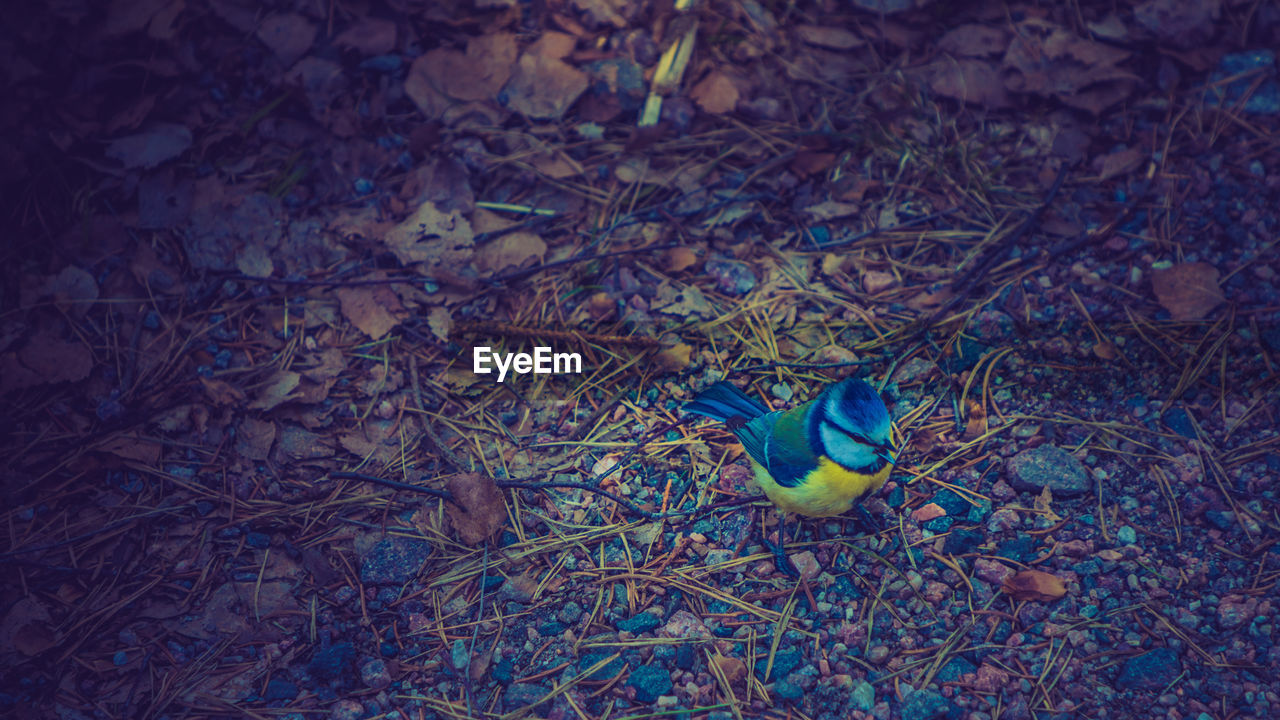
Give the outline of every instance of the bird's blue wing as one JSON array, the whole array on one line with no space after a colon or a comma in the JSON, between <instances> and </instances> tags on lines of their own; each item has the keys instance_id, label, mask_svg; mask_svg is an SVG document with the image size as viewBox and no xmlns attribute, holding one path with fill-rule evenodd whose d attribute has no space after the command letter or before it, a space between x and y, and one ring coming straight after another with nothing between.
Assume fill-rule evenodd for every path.
<instances>
[{"instance_id":1,"label":"bird's blue wing","mask_svg":"<svg viewBox=\"0 0 1280 720\"><path fill-rule=\"evenodd\" d=\"M776 483L784 487L795 487L801 484L809 473L818 467L818 457L814 455L806 442L795 443L779 441L776 432L766 445L768 462L765 464Z\"/></svg>"},{"instance_id":2,"label":"bird's blue wing","mask_svg":"<svg viewBox=\"0 0 1280 720\"><path fill-rule=\"evenodd\" d=\"M775 411L761 416L737 428L734 433L750 457L768 470L775 482L782 487L794 487L800 484L807 475L818 466L818 460L805 443L780 442L776 436L775 427L783 413Z\"/></svg>"}]
</instances>

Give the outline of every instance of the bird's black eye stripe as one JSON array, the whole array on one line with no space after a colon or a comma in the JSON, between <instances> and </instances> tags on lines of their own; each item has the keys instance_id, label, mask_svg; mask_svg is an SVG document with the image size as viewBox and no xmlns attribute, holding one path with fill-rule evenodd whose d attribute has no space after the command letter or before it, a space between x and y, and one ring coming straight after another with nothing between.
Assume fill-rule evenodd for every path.
<instances>
[{"instance_id":1,"label":"bird's black eye stripe","mask_svg":"<svg viewBox=\"0 0 1280 720\"><path fill-rule=\"evenodd\" d=\"M837 424L830 421L824 420L824 424L835 429L856 441L874 448L885 448L893 451L892 445L883 445L873 442L866 437L860 434L852 432Z\"/></svg>"},{"instance_id":2,"label":"bird's black eye stripe","mask_svg":"<svg viewBox=\"0 0 1280 720\"><path fill-rule=\"evenodd\" d=\"M877 445L864 436L850 431L839 425L829 421L825 421L824 424L837 430L854 440L869 446L875 447Z\"/></svg>"}]
</instances>

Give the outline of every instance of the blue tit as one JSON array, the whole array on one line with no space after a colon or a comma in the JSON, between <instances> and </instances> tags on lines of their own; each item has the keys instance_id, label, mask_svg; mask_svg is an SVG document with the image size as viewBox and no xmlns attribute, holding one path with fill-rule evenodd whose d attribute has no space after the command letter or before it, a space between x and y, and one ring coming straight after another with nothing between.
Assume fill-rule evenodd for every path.
<instances>
[{"instance_id":1,"label":"blue tit","mask_svg":"<svg viewBox=\"0 0 1280 720\"><path fill-rule=\"evenodd\" d=\"M820 518L846 513L862 496L880 489L887 480L895 460L890 419L884 403L872 387L862 380L850 378L826 387L815 399L787 411L772 411L728 382L719 381L684 406L684 410L725 422L749 455L757 482L770 501L782 511ZM792 573L789 562L782 569ZM773 550L781 556L779 546Z\"/></svg>"}]
</instances>

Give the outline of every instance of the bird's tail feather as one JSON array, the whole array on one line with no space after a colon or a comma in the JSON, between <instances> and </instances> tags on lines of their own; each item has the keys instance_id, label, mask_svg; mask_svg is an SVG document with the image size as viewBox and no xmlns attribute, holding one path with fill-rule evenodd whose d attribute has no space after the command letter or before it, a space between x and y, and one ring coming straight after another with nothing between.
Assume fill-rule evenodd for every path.
<instances>
[{"instance_id":1,"label":"bird's tail feather","mask_svg":"<svg viewBox=\"0 0 1280 720\"><path fill-rule=\"evenodd\" d=\"M748 396L728 381L719 381L684 405L684 411L703 415L722 422L735 417L750 420L768 413L769 409L758 401Z\"/></svg>"}]
</instances>

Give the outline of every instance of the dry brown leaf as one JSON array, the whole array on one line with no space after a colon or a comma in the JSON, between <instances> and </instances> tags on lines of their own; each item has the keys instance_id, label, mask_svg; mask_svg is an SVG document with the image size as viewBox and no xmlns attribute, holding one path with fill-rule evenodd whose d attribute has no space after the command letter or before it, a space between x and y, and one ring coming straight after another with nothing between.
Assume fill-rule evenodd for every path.
<instances>
[{"instance_id":1,"label":"dry brown leaf","mask_svg":"<svg viewBox=\"0 0 1280 720\"><path fill-rule=\"evenodd\" d=\"M933 292L925 290L906 300L905 304L910 308L919 311L924 311L931 310L950 300L954 294L950 289L945 287Z\"/></svg>"},{"instance_id":2,"label":"dry brown leaf","mask_svg":"<svg viewBox=\"0 0 1280 720\"><path fill-rule=\"evenodd\" d=\"M473 245L474 234L471 225L459 210L442 211L433 202L425 202L409 217L385 233L383 242L402 264L419 264L419 272L425 275L432 275L441 270L456 273L471 264L474 250Z\"/></svg>"},{"instance_id":3,"label":"dry brown leaf","mask_svg":"<svg viewBox=\"0 0 1280 720\"><path fill-rule=\"evenodd\" d=\"M738 89L731 79L723 73L715 71L705 77L690 89L688 95L694 102L706 112L713 114L721 114L733 111L736 107L740 96Z\"/></svg>"},{"instance_id":4,"label":"dry brown leaf","mask_svg":"<svg viewBox=\"0 0 1280 720\"><path fill-rule=\"evenodd\" d=\"M804 212L819 221L828 221L857 214L861 208L861 204L832 200L827 200L804 208Z\"/></svg>"},{"instance_id":5,"label":"dry brown leaf","mask_svg":"<svg viewBox=\"0 0 1280 720\"><path fill-rule=\"evenodd\" d=\"M1100 359L1107 360L1115 360L1118 356L1118 349L1113 343L1106 341L1094 343L1092 350L1093 354Z\"/></svg>"},{"instance_id":6,"label":"dry brown leaf","mask_svg":"<svg viewBox=\"0 0 1280 720\"><path fill-rule=\"evenodd\" d=\"M455 476L448 482L447 487L455 502L445 504L447 514L461 541L470 546L477 546L496 535L507 519L504 498L491 477L477 473L469 473Z\"/></svg>"},{"instance_id":7,"label":"dry brown leaf","mask_svg":"<svg viewBox=\"0 0 1280 720\"><path fill-rule=\"evenodd\" d=\"M231 406L243 403L246 397L243 391L224 380L207 378L200 375L199 379L210 402L216 406Z\"/></svg>"},{"instance_id":8,"label":"dry brown leaf","mask_svg":"<svg viewBox=\"0 0 1280 720\"><path fill-rule=\"evenodd\" d=\"M1002 29L980 24L971 23L958 26L944 34L938 41L938 50L959 57L997 57L1004 53L1008 45L1008 34Z\"/></svg>"},{"instance_id":9,"label":"dry brown leaf","mask_svg":"<svg viewBox=\"0 0 1280 720\"><path fill-rule=\"evenodd\" d=\"M97 447L98 451L109 453L123 459L137 461L147 465L154 466L159 462L162 448L159 442L144 439L136 432L115 434Z\"/></svg>"},{"instance_id":10,"label":"dry brown leaf","mask_svg":"<svg viewBox=\"0 0 1280 720\"><path fill-rule=\"evenodd\" d=\"M241 456L253 460L266 460L270 455L270 451L277 434L275 422L246 417L241 419L238 425L236 439L236 450Z\"/></svg>"},{"instance_id":11,"label":"dry brown leaf","mask_svg":"<svg viewBox=\"0 0 1280 720\"><path fill-rule=\"evenodd\" d=\"M75 266L67 266L55 276L50 277L46 286L46 292L51 295L60 309L76 317L82 316L99 296L98 286L94 278L87 271Z\"/></svg>"},{"instance_id":12,"label":"dry brown leaf","mask_svg":"<svg viewBox=\"0 0 1280 720\"><path fill-rule=\"evenodd\" d=\"M669 273L676 273L682 271L696 264L698 260L698 255L693 249L686 247L677 247L669 250L666 255L666 268Z\"/></svg>"},{"instance_id":13,"label":"dry brown leaf","mask_svg":"<svg viewBox=\"0 0 1280 720\"><path fill-rule=\"evenodd\" d=\"M716 665L727 682L732 685L738 683L746 677L746 667L743 661L735 657L726 656L722 655L717 652L712 658L712 662Z\"/></svg>"},{"instance_id":14,"label":"dry brown leaf","mask_svg":"<svg viewBox=\"0 0 1280 720\"><path fill-rule=\"evenodd\" d=\"M514 35L510 33L494 33L475 37L468 42L465 55L454 51L447 51L442 64L438 87L454 98L471 101L490 100L495 99L503 86L510 79L517 55L517 48Z\"/></svg>"},{"instance_id":15,"label":"dry brown leaf","mask_svg":"<svg viewBox=\"0 0 1280 720\"><path fill-rule=\"evenodd\" d=\"M537 591L539 584L536 570L531 568L508 578L501 588L501 593L509 599L519 602L530 602Z\"/></svg>"},{"instance_id":16,"label":"dry brown leaf","mask_svg":"<svg viewBox=\"0 0 1280 720\"><path fill-rule=\"evenodd\" d=\"M374 340L380 339L409 315L401 303L398 296L389 287L382 285L339 288L334 291L339 299L343 314L354 326Z\"/></svg>"},{"instance_id":17,"label":"dry brown leaf","mask_svg":"<svg viewBox=\"0 0 1280 720\"><path fill-rule=\"evenodd\" d=\"M797 36L806 43L816 46L839 50L848 50L866 45L866 40L859 36L843 28L823 25L806 25L802 24L794 27Z\"/></svg>"},{"instance_id":18,"label":"dry brown leaf","mask_svg":"<svg viewBox=\"0 0 1280 720\"><path fill-rule=\"evenodd\" d=\"M1045 521L1052 523L1056 523L1063 519L1052 510L1053 496L1051 488L1045 486L1042 491L1035 499L1033 505L1034 509L1042 515Z\"/></svg>"},{"instance_id":19,"label":"dry brown leaf","mask_svg":"<svg viewBox=\"0 0 1280 720\"><path fill-rule=\"evenodd\" d=\"M567 57L573 52L578 40L573 34L552 31L545 32L526 49L528 53L555 59L563 59Z\"/></svg>"},{"instance_id":20,"label":"dry brown leaf","mask_svg":"<svg viewBox=\"0 0 1280 720\"><path fill-rule=\"evenodd\" d=\"M1148 0L1133 7L1133 19L1162 40L1179 47L1189 48L1206 43L1214 34L1221 11L1221 0Z\"/></svg>"},{"instance_id":21,"label":"dry brown leaf","mask_svg":"<svg viewBox=\"0 0 1280 720\"><path fill-rule=\"evenodd\" d=\"M265 278L270 277L274 269L273 262L265 247L259 243L248 243L236 254L235 265L241 272L248 276L258 278Z\"/></svg>"},{"instance_id":22,"label":"dry brown leaf","mask_svg":"<svg viewBox=\"0 0 1280 720\"><path fill-rule=\"evenodd\" d=\"M1036 570L1022 570L1006 578L1002 583L1002 591L1013 596L1018 601L1029 601L1049 602L1059 599L1066 594L1066 589L1062 580L1051 574Z\"/></svg>"},{"instance_id":23,"label":"dry brown leaf","mask_svg":"<svg viewBox=\"0 0 1280 720\"><path fill-rule=\"evenodd\" d=\"M627 27L627 20L618 12L626 9L631 3L627 0L572 0L573 4L580 10L592 18L597 26L608 23L619 29Z\"/></svg>"},{"instance_id":24,"label":"dry brown leaf","mask_svg":"<svg viewBox=\"0 0 1280 720\"><path fill-rule=\"evenodd\" d=\"M89 375L93 367L93 356L83 343L65 341L52 331L41 330L31 337L27 344L19 351L18 356L22 363L44 383L71 382L81 380Z\"/></svg>"},{"instance_id":25,"label":"dry brown leaf","mask_svg":"<svg viewBox=\"0 0 1280 720\"><path fill-rule=\"evenodd\" d=\"M280 13L267 16L259 26L256 33L259 40L277 56L283 65L291 66L309 50L315 38L317 27L304 17L295 13Z\"/></svg>"},{"instance_id":26,"label":"dry brown leaf","mask_svg":"<svg viewBox=\"0 0 1280 720\"><path fill-rule=\"evenodd\" d=\"M448 309L442 306L433 306L429 312L427 320L429 328L436 337L442 340L447 340L453 325L452 317Z\"/></svg>"},{"instance_id":27,"label":"dry brown leaf","mask_svg":"<svg viewBox=\"0 0 1280 720\"><path fill-rule=\"evenodd\" d=\"M390 20L364 16L334 38L333 43L340 47L349 47L364 55L375 56L389 53L394 50L396 39L396 24Z\"/></svg>"},{"instance_id":28,"label":"dry brown leaf","mask_svg":"<svg viewBox=\"0 0 1280 720\"><path fill-rule=\"evenodd\" d=\"M1147 158L1148 154L1142 150L1135 148L1128 148L1096 157L1093 162L1093 167L1099 172L1099 180L1104 181L1117 176L1127 174L1139 168Z\"/></svg>"},{"instance_id":29,"label":"dry brown leaf","mask_svg":"<svg viewBox=\"0 0 1280 720\"><path fill-rule=\"evenodd\" d=\"M503 235L483 245L475 254L476 268L483 273L498 273L511 268L519 268L532 258L540 262L545 256L548 247L539 235L528 231L515 231Z\"/></svg>"},{"instance_id":30,"label":"dry brown leaf","mask_svg":"<svg viewBox=\"0 0 1280 720\"><path fill-rule=\"evenodd\" d=\"M836 153L806 150L798 151L788 167L795 173L806 176L825 173L833 167L837 159Z\"/></svg>"},{"instance_id":31,"label":"dry brown leaf","mask_svg":"<svg viewBox=\"0 0 1280 720\"><path fill-rule=\"evenodd\" d=\"M1181 263L1168 268L1152 270L1152 287L1157 300L1170 313L1175 321L1192 321L1201 319L1226 299L1219 285L1219 272L1214 266L1202 262L1190 263Z\"/></svg>"},{"instance_id":32,"label":"dry brown leaf","mask_svg":"<svg viewBox=\"0 0 1280 720\"><path fill-rule=\"evenodd\" d=\"M929 74L929 86L935 93L963 102L973 103L990 108L1003 108L1011 106L1011 102L1004 83L996 66L992 62L968 58L952 59L948 58L933 64Z\"/></svg>"},{"instance_id":33,"label":"dry brown leaf","mask_svg":"<svg viewBox=\"0 0 1280 720\"><path fill-rule=\"evenodd\" d=\"M1139 77L1118 65L1132 53L1081 37L1049 21L1032 18L1020 23L1003 59L1004 85L1011 91L1057 98L1064 103L1097 114L1128 96Z\"/></svg>"},{"instance_id":34,"label":"dry brown leaf","mask_svg":"<svg viewBox=\"0 0 1280 720\"><path fill-rule=\"evenodd\" d=\"M438 84L438 79L443 73L441 69L447 58L447 54L457 52L442 48L436 48L418 57L411 65L404 82L405 94L409 97L428 120L438 120L449 107L453 105L456 101L446 95Z\"/></svg>"},{"instance_id":35,"label":"dry brown leaf","mask_svg":"<svg viewBox=\"0 0 1280 720\"><path fill-rule=\"evenodd\" d=\"M53 631L54 623L51 616L45 606L33 597L27 596L19 599L9 608L0 624L0 647L16 649L25 656L33 656L45 651L57 643L58 637Z\"/></svg>"},{"instance_id":36,"label":"dry brown leaf","mask_svg":"<svg viewBox=\"0 0 1280 720\"><path fill-rule=\"evenodd\" d=\"M678 343L669 347L664 348L653 356L653 360L660 369L667 372L678 372L687 368L691 360L692 346L684 343Z\"/></svg>"},{"instance_id":37,"label":"dry brown leaf","mask_svg":"<svg viewBox=\"0 0 1280 720\"><path fill-rule=\"evenodd\" d=\"M589 80L586 74L557 58L526 51L520 58L505 90L508 99L507 106L512 110L533 118L554 119L561 117L588 87Z\"/></svg>"},{"instance_id":38,"label":"dry brown leaf","mask_svg":"<svg viewBox=\"0 0 1280 720\"><path fill-rule=\"evenodd\" d=\"M297 366L301 371L304 377L314 382L320 383L337 378L347 367L346 360L341 350L337 348L327 348L318 352L304 354L301 361Z\"/></svg>"},{"instance_id":39,"label":"dry brown leaf","mask_svg":"<svg viewBox=\"0 0 1280 720\"><path fill-rule=\"evenodd\" d=\"M249 409L268 410L273 409L279 405L292 399L292 392L298 385L301 379L300 374L292 371L276 371L262 388L253 402L249 405Z\"/></svg>"}]
</instances>

